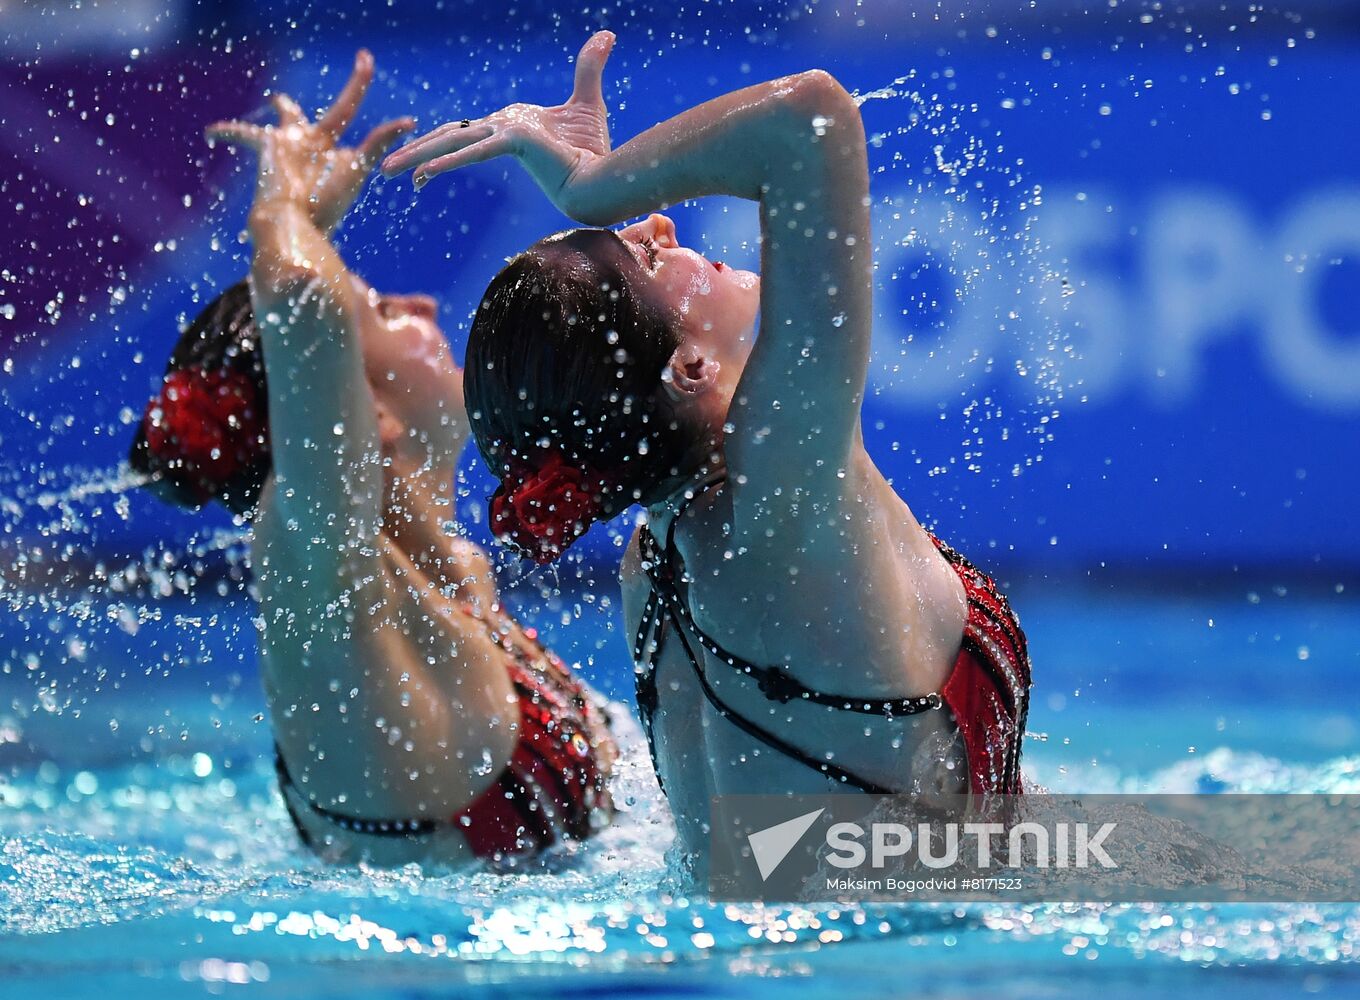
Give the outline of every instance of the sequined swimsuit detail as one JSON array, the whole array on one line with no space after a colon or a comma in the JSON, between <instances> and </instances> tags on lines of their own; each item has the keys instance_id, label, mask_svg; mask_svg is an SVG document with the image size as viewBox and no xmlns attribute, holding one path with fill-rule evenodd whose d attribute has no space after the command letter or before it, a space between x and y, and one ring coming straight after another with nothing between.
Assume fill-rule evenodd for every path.
<instances>
[{"instance_id":1,"label":"sequined swimsuit detail","mask_svg":"<svg viewBox=\"0 0 1360 1000\"><path fill-rule=\"evenodd\" d=\"M588 690L555 655L541 648L532 629L523 632L538 655L531 655L487 622L492 641L506 650L510 677L517 695L521 722L514 752L499 777L470 804L450 818L363 818L343 814L318 805L295 783L276 747L276 769L281 786L295 788L308 810L345 830L381 837L424 837L452 824L462 832L478 858L497 858L535 853L565 839L584 839L608 823L614 812L602 759L603 742L612 742L606 718ZM304 843L313 845L287 795L284 801ZM475 609L464 607L466 615L486 621Z\"/></svg>"}]
</instances>

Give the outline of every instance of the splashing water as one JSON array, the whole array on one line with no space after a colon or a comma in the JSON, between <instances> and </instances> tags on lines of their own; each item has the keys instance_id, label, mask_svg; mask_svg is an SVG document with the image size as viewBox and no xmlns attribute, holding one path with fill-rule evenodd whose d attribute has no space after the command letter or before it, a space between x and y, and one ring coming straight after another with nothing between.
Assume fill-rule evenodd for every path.
<instances>
[{"instance_id":1,"label":"splashing water","mask_svg":"<svg viewBox=\"0 0 1360 1000\"><path fill-rule=\"evenodd\" d=\"M599 840L557 850L533 873L347 870L328 868L299 852L267 768L238 757L184 754L132 766L65 770L46 763L4 789L10 834L0 847L0 963L25 955L25 965L50 974L57 956L36 935L83 930L82 961L115 967L128 930L136 928L151 944L140 951L142 962L172 966L220 955L272 976L364 954L402 963L431 963L462 980L477 979L468 963L516 962L602 971L716 958L732 969L813 958L834 944L877 941L881 956L923 948L957 948L960 961L980 948L1050 941L1063 953L1119 961L1162 955L1222 969L1279 961L1320 963L1349 950L1360 927L1355 909L1333 906L1025 905L804 906L711 903L687 894L665 854L673 832L637 730L630 726L618 786L625 813ZM1221 753L1191 776L1184 767L1152 781L1171 785L1211 774L1229 790L1300 786L1297 772L1258 758ZM1335 760L1311 772L1305 785L1320 791L1355 792L1360 785L1360 759ZM463 963L453 972L442 964L453 957Z\"/></svg>"},{"instance_id":2,"label":"splashing water","mask_svg":"<svg viewBox=\"0 0 1360 1000\"><path fill-rule=\"evenodd\" d=\"M674 829L640 738L630 732L616 795L627 811L599 840L554 852L539 871L451 873L327 869L299 849L274 786L257 681L245 530L237 524L170 528L138 551L101 547L109 524L154 523L158 509L134 501L138 481L123 468L52 470L46 448L76 437L92 447L126 432L129 420L105 412L138 403L173 323L243 265L238 230L246 175L213 175L223 186L199 192L202 162L192 161L196 219L148 212L146 276L98 261L99 289L40 287L44 273L2 271L4 294L32 286L38 309L0 303L0 325L25 347L86 312L115 331L97 350L63 351L60 369L6 356L0 400L39 441L26 468L0 473L0 942L0 978L31 995L76 995L80 973L96 973L110 995L128 995L147 976L208 989L269 981L292 996L447 990L449 982L494 987L522 971L560 978L665 967L683 969L679 990L727 990L730 973L829 974L827 993L900 991L908 968L922 992L1051 995L1103 967L1171 993L1183 968L1236 997L1275 996L1271 971L1288 962L1313 970L1309 988L1353 993L1356 975L1331 963L1354 958L1360 914L1338 906L717 906L690 892L668 851ZM867 422L876 454L906 453L898 468L940 486L931 503L951 509L981 480L995 486L1044 462L1063 406L1081 384L1064 306L1075 287L1043 244L1035 224L1046 198L984 109L951 96L950 77L916 70L856 95L870 128L878 312L870 402L948 422L949 437L922 443L881 414ZM548 226L493 174L452 179L448 200L420 211L393 186L369 188L355 210L358 233L345 248L361 271L393 260L447 294L460 324L485 283L478 268L517 250L461 215L470 203L487 203L537 237ZM1029 749L1034 774L1054 789L1360 792L1360 758L1345 753L1302 764L1253 750L1223 748L1147 769L1075 766L1076 755L1044 744ZM519 597L562 650L574 650L621 695L628 685L612 599L591 592L597 572L576 553L560 568L519 579ZM523 40L486 45L459 27L458 44L439 51L497 53L457 70L395 73L377 83L391 101L452 119L527 88ZM652 34L645 5L628 5L616 26L659 38L612 83L617 113L638 111L644 74L665 70L714 39L700 17L665 38ZM723 204L691 210L708 242L733 260L758 253L751 214ZM765 13L719 50L739 66L752 41L772 42L813 14L816 3ZM453 277L414 265L410 246L440 239L475 263ZM146 173L100 190L100 202L132 221L142 217L128 190L165 198ZM1133 753L1133 712L1117 712L1097 738L1105 756ZM311 71L316 39L283 25L299 80ZM459 523L479 525L481 479L460 483ZM1221 710L1268 730L1279 721L1257 700ZM1155 4L1156 25L1201 48L1204 36ZM220 40L188 77L221 65L243 42ZM1092 678L1060 682L1040 664L1041 689L1090 692ZM254 101L260 88L254 67L229 83ZM1202 660L1227 677L1238 661L1222 648ZM1138 685L1101 675L1093 681L1127 697ZM631 526L617 522L607 547L615 557ZM90 373L101 361L124 381L100 384ZM1082 635L1075 607L1054 634ZM566 20L552 18L552 41L568 48ZM92 120L113 132L119 119L100 108ZM133 76L145 41L119 64ZM38 372L36 390L19 387L24 371ZM1092 727L1059 715L1070 735ZM1268 16L1254 4L1243 30ZM61 91L52 107L82 100Z\"/></svg>"}]
</instances>

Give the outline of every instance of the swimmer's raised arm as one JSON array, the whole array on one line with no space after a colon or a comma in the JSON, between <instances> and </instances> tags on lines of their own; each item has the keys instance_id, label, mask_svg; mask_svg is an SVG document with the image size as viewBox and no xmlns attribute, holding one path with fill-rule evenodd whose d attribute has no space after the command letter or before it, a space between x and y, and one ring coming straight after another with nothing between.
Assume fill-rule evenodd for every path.
<instances>
[{"instance_id":1,"label":"swimmer's raised arm","mask_svg":"<svg viewBox=\"0 0 1360 1000\"><path fill-rule=\"evenodd\" d=\"M855 100L827 72L814 70L735 91L692 108L610 151L600 79L614 36L602 31L588 41L578 57L575 90L567 104L549 108L517 104L475 122L445 125L389 156L382 166L387 175L413 169L418 185L443 172L503 155L516 157L561 211L587 224L606 225L687 199L708 195L728 195L759 201L762 231L761 332L730 411L726 451L734 500L745 493L750 524L774 513L784 525L801 521L792 512L816 509L835 517L821 502L853 499L858 487L850 456L858 451L860 405L865 385L871 337L872 251L869 228L869 186L864 129Z\"/></svg>"},{"instance_id":2,"label":"swimmer's raised arm","mask_svg":"<svg viewBox=\"0 0 1360 1000\"><path fill-rule=\"evenodd\" d=\"M872 332L872 259L866 143L857 104L838 82L826 72L815 70L741 89L707 102L658 125L605 156L587 159L568 182L567 205L576 217L600 225L695 197L723 194L759 201L762 233L760 331L728 412L724 445L737 530L766 539L773 523L802 536L828 538L831 533L808 531L817 517L835 519L843 501L853 502L861 487L850 456L859 450L859 412L866 380Z\"/></svg>"},{"instance_id":3,"label":"swimmer's raised arm","mask_svg":"<svg viewBox=\"0 0 1360 1000\"><path fill-rule=\"evenodd\" d=\"M745 88L707 102L658 125L611 153L602 88L603 69L616 40L611 32L597 32L578 54L574 92L566 103L551 108L517 103L479 120L448 123L416 139L387 157L381 168L387 177L411 170L418 189L439 174L501 156L515 156L559 209L586 225L608 225L694 197L724 194L758 201L772 173L777 173L809 129L796 127L802 119L811 120L819 89L837 86L827 73L813 71Z\"/></svg>"},{"instance_id":4,"label":"swimmer's raised arm","mask_svg":"<svg viewBox=\"0 0 1360 1000\"><path fill-rule=\"evenodd\" d=\"M360 51L352 77L333 106L313 124L285 94L273 97L279 124L262 127L244 122L221 122L207 128L208 138L254 149L259 155L258 180L248 228L254 245L250 286L255 322L263 340L269 393L272 460L280 488L277 503L315 540L309 548L316 560L339 560L354 567L347 555L355 545L375 539L381 523L383 479L376 408L365 374L359 331L374 308L361 281L350 273L329 238L387 148L414 125L409 118L378 125L355 149L337 145L352 120L373 76L372 56ZM332 564L309 566L314 579L339 579ZM345 517L333 516L336 497L350 499Z\"/></svg>"}]
</instances>

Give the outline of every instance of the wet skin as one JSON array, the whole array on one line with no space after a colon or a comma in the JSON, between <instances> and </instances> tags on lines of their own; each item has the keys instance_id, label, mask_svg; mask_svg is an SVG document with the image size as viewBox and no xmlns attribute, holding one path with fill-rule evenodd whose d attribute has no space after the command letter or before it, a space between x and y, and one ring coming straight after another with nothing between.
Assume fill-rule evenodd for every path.
<instances>
[{"instance_id":1,"label":"wet skin","mask_svg":"<svg viewBox=\"0 0 1360 1000\"><path fill-rule=\"evenodd\" d=\"M382 167L389 175L411 169L419 186L444 172L504 155L516 158L560 210L587 225L610 225L690 198L721 194L758 201L762 228L761 278L720 268L680 244L668 219L654 214L621 234L634 244L640 291L673 314L682 340L657 389L697 432L684 483L647 513L663 537L688 488L721 471L727 483L700 496L675 529L692 613L701 626L732 653L754 663L782 667L808 688L879 698L921 695L941 689L959 652L966 607L961 581L864 449L859 423L872 335L872 249L864 131L855 101L825 72L811 71L726 94L655 126L616 150L611 148L600 81L614 38L603 31L581 49L573 97L560 107L512 106L462 128L451 122L390 155ZM710 794L833 790L828 778L757 745L707 704L673 641L658 666L657 762L687 850L703 853ZM706 653L708 673L731 707L815 758L826 758L888 788L958 787L962 779L950 721L942 711L923 723L838 712L805 703L773 704L748 679ZM626 618L635 629L646 589L633 545L621 569Z\"/></svg>"},{"instance_id":2,"label":"wet skin","mask_svg":"<svg viewBox=\"0 0 1360 1000\"><path fill-rule=\"evenodd\" d=\"M312 124L288 97L276 96L277 126L225 121L209 128L209 137L252 149L259 155L258 182L249 227L254 249L251 273L252 302L267 365L273 469L253 521L251 553L259 584L261 663L276 740L296 786L285 791L309 835L327 858L385 863L456 863L472 856L461 829L449 822L430 837L384 838L344 830L307 809L307 801L350 818L450 819L499 778L515 746L520 711L507 668L507 645L540 655L522 628L501 610L485 553L444 530L452 515L451 478L469 432L462 396L462 375L436 322L436 303L426 295L381 295L350 273L328 238L384 151L412 125L406 118L379 125L357 148L338 145L373 76L372 57L361 51L352 78L332 109Z\"/></svg>"}]
</instances>

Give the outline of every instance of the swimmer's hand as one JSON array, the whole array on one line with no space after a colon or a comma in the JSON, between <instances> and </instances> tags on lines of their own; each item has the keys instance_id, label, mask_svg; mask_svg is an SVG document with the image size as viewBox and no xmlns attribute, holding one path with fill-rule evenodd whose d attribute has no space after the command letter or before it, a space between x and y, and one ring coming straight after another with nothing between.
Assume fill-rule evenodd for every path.
<instances>
[{"instance_id":1,"label":"swimmer's hand","mask_svg":"<svg viewBox=\"0 0 1360 1000\"><path fill-rule=\"evenodd\" d=\"M455 120L418 138L391 155L381 165L386 177L413 170L416 189L441 173L504 155L515 156L559 209L572 216L572 180L587 166L611 151L602 86L603 69L616 39L610 31L599 31L585 43L577 58L573 93L566 103L551 108L517 103L466 125Z\"/></svg>"},{"instance_id":2,"label":"swimmer's hand","mask_svg":"<svg viewBox=\"0 0 1360 1000\"><path fill-rule=\"evenodd\" d=\"M271 99L278 116L278 125L261 126L241 121L221 121L206 128L209 143L219 141L256 150L260 156L255 211L267 211L284 203L302 207L322 234L331 232L358 196L365 180L393 143L415 128L411 118L392 119L374 128L357 147L344 147L337 144L355 116L371 82L374 68L373 57L367 50L359 50L351 76L332 106L314 122L310 122L295 101L280 92Z\"/></svg>"}]
</instances>

